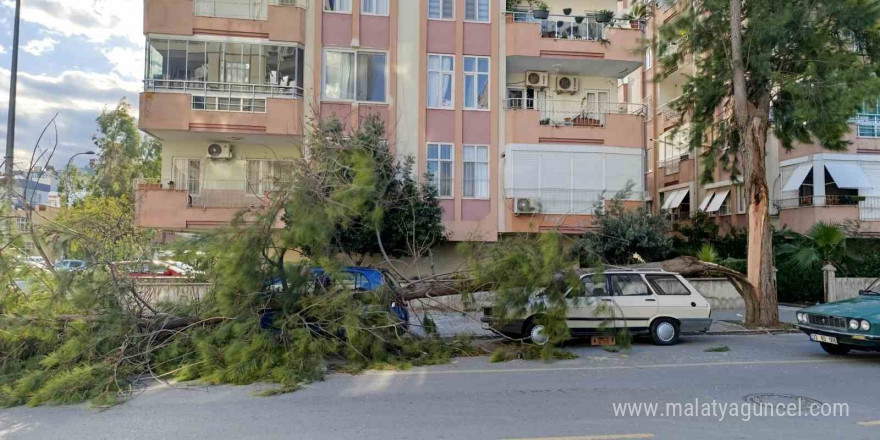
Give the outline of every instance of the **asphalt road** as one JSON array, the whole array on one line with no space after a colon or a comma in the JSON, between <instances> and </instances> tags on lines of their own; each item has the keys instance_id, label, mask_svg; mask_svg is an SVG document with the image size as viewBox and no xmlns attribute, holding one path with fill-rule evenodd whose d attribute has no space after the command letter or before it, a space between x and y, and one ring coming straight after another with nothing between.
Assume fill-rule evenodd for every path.
<instances>
[{"instance_id":1,"label":"asphalt road","mask_svg":"<svg viewBox=\"0 0 880 440\"><path fill-rule=\"evenodd\" d=\"M576 345L567 347L581 356L577 359L550 363L517 361L490 365L485 358L460 359L449 365L398 372L375 372L357 376L335 375L295 393L267 398L250 395L260 386L187 387L175 389L153 387L124 404L100 412L83 407L17 408L0 411L0 438L7 439L366 439L566 439L570 440L629 439L765 439L776 438L823 439L880 439L880 354L859 354L844 358L829 357L803 335L747 336L696 336L685 339L676 347L658 347L639 342L625 353L609 353L599 348ZM667 403L711 403L743 406L746 396L757 393L780 393L806 397L826 403L847 403L849 415L833 417L812 416L754 417L747 421L729 414L720 422L719 414L687 417L615 416L613 403L660 403L661 414ZM705 352L717 346L728 346L729 352ZM785 398L768 398L770 403L790 403Z\"/></svg>"}]
</instances>

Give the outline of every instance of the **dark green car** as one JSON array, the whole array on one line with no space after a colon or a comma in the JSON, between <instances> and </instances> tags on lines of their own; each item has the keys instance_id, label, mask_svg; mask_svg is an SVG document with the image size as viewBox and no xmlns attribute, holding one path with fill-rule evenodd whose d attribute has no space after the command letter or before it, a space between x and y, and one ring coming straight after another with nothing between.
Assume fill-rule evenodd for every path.
<instances>
[{"instance_id":1,"label":"dark green car","mask_svg":"<svg viewBox=\"0 0 880 440\"><path fill-rule=\"evenodd\" d=\"M860 291L858 297L846 300L829 303L806 308L797 312L798 329L810 336L811 340L818 342L825 351L834 355L845 355L852 350L873 351L880 351L880 278L871 284L867 289Z\"/></svg>"}]
</instances>

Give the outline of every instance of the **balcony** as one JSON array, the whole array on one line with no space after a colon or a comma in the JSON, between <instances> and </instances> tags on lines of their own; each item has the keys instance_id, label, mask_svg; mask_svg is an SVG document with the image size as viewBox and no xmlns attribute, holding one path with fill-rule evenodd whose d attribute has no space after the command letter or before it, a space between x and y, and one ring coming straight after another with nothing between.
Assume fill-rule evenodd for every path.
<instances>
[{"instance_id":1,"label":"balcony","mask_svg":"<svg viewBox=\"0 0 880 440\"><path fill-rule=\"evenodd\" d=\"M660 132L664 132L680 125L682 120L681 113L672 107L669 102L657 107L657 123L659 124Z\"/></svg>"},{"instance_id":2,"label":"balcony","mask_svg":"<svg viewBox=\"0 0 880 440\"><path fill-rule=\"evenodd\" d=\"M825 195L823 196L807 196L781 199L774 202L774 206L779 210L779 224L787 226L795 232L804 233L810 229L815 223L822 221L830 223L840 223L844 221L857 219L861 221L859 233L874 234L880 233L880 196L863 196Z\"/></svg>"},{"instance_id":3,"label":"balcony","mask_svg":"<svg viewBox=\"0 0 880 440\"><path fill-rule=\"evenodd\" d=\"M633 147L642 147L642 124L647 109L643 104L620 103L592 103L576 100L538 100L517 98L506 100L507 138L509 143L581 143Z\"/></svg>"},{"instance_id":4,"label":"balcony","mask_svg":"<svg viewBox=\"0 0 880 440\"><path fill-rule=\"evenodd\" d=\"M306 0L195 0L191 1L171 0L145 0L144 5L144 34L189 35L200 34L205 35L216 34L241 37L266 39L275 41L305 43L306 11Z\"/></svg>"},{"instance_id":5,"label":"balcony","mask_svg":"<svg viewBox=\"0 0 880 440\"><path fill-rule=\"evenodd\" d=\"M218 180L192 179L179 183L168 182L162 183L157 179L138 179L135 183L135 195L136 225L140 227L179 231L204 230L228 225L236 214L244 210L256 211L266 206L271 199L272 192L266 182L250 182L246 180Z\"/></svg>"},{"instance_id":6,"label":"balcony","mask_svg":"<svg viewBox=\"0 0 880 440\"><path fill-rule=\"evenodd\" d=\"M566 234L581 234L595 227L593 217L595 212L604 208L616 192L612 190L604 191L598 190L563 188L507 188L506 197L510 199L506 213L506 232L523 233L553 231ZM643 205L648 194L637 191L624 201L624 207L633 208ZM528 212L520 212L515 204L518 199L529 199L535 209Z\"/></svg>"},{"instance_id":7,"label":"balcony","mask_svg":"<svg viewBox=\"0 0 880 440\"><path fill-rule=\"evenodd\" d=\"M575 16L552 15L546 20L534 19L531 12L512 11L507 13L506 31L508 58L525 57L537 57L553 59L591 60L607 60L608 66L589 66L588 68L606 70L591 72L582 71L584 75L599 76L607 76L616 68L615 74L622 72L620 77L625 76L642 65L643 57L639 52L641 36L640 23L619 22L612 24L596 22L595 13L587 13L579 24Z\"/></svg>"}]
</instances>

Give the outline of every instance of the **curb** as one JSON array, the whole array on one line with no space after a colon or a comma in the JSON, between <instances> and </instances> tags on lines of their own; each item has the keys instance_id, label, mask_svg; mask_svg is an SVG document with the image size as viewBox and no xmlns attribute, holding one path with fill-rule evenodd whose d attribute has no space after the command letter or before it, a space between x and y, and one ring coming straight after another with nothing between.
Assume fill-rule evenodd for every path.
<instances>
[{"instance_id":1,"label":"curb","mask_svg":"<svg viewBox=\"0 0 880 440\"><path fill-rule=\"evenodd\" d=\"M703 333L683 333L683 335L691 336L710 335L767 335L790 334L796 334L803 333L799 330L793 329L767 329L765 330L737 330L715 331L711 331Z\"/></svg>"}]
</instances>

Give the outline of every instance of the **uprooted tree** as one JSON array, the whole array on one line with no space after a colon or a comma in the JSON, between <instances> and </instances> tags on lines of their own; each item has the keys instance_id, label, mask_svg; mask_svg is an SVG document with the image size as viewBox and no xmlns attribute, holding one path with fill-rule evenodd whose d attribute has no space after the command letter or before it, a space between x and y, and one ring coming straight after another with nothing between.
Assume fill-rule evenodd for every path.
<instances>
[{"instance_id":1,"label":"uprooted tree","mask_svg":"<svg viewBox=\"0 0 880 440\"><path fill-rule=\"evenodd\" d=\"M416 253L444 237L433 193L403 172L390 158L388 147L381 142L381 126L371 119L358 131L344 136L332 120L318 125L306 156L294 162L290 178L278 182L263 207L240 212L229 227L205 238L203 245L212 289L206 297L191 301L161 301L144 298L117 262L124 258L149 257L154 249L147 235L133 227L131 212L118 205L129 197L87 197L46 228L46 240L63 245L89 259L91 265L83 271L55 273L23 262L19 255L0 251L0 265L7 275L0 287L0 405L38 405L89 400L99 404L113 404L130 392L140 378L173 379L200 379L209 383L276 382L285 392L323 376L327 370L356 370L379 364L404 365L443 362L451 356L473 351L466 342L416 337L388 308L397 293L388 290L360 291L353 288L341 273L346 232L353 227L373 236L380 255ZM313 268L320 265L327 276L316 277ZM403 236L384 244L385 234ZM399 219L389 224L389 214Z\"/></svg>"},{"instance_id":2,"label":"uprooted tree","mask_svg":"<svg viewBox=\"0 0 880 440\"><path fill-rule=\"evenodd\" d=\"M672 103L673 108L685 115L689 127L691 147L702 154L707 171L703 175L710 179L716 166L729 170L735 180L741 171L748 198L748 279L754 287L754 295L744 295L748 311L746 324L769 326L778 324L776 285L773 274L772 232L769 217L770 190L767 183L765 161L768 135L771 130L785 150L814 142L831 151L845 150L849 143L844 139L851 129L849 123L865 102L874 102L880 95L880 3L874 0L703 0L695 2L678 2L683 10L670 22L659 27L658 55L661 78L675 71L687 56L693 55L697 73L685 80L682 96Z\"/></svg>"}]
</instances>

